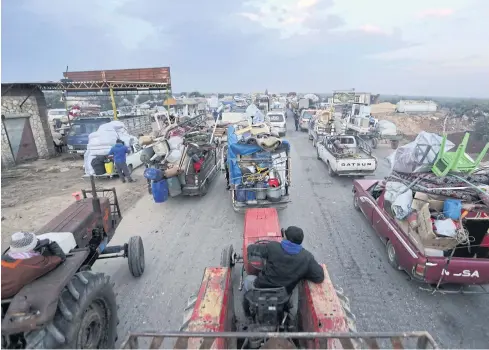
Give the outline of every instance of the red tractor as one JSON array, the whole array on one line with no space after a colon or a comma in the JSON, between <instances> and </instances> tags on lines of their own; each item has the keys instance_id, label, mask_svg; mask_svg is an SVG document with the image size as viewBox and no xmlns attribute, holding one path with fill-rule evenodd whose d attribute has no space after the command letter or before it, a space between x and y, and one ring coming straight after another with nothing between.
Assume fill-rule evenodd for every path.
<instances>
[{"instance_id":1,"label":"red tractor","mask_svg":"<svg viewBox=\"0 0 489 350\"><path fill-rule=\"evenodd\" d=\"M299 284L299 301L297 324L292 325L288 323L289 297L283 288L263 289L256 288L245 293L242 289L245 274L258 274L265 262L256 257L248 256L247 249L248 245L283 240L276 209L270 208L248 209L245 216L245 224L242 256L235 253L231 244L222 251L220 267L206 268L198 294L190 298L184 314L183 324L179 332L146 333L131 333L121 347L127 349L139 348L139 339L151 338L151 344L142 346L147 348L174 347L180 349L192 348L209 349L241 349L350 348L438 348L430 334L426 332L398 333L357 333L354 324L355 317L350 311L348 299L334 287L324 264L325 280L319 284L306 281ZM164 339L177 339L172 345ZM237 263L242 263L242 269L236 269Z\"/></svg>"}]
</instances>

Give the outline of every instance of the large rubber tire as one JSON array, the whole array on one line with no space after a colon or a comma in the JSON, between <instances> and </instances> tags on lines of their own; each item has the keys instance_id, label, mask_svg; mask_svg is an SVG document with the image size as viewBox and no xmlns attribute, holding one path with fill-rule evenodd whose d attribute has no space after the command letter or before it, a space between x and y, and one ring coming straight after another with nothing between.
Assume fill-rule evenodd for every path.
<instances>
[{"instance_id":1,"label":"large rubber tire","mask_svg":"<svg viewBox=\"0 0 489 350\"><path fill-rule=\"evenodd\" d=\"M321 160L321 157L320 157L318 148L316 148L317 150L317 159L320 160Z\"/></svg>"},{"instance_id":2,"label":"large rubber tire","mask_svg":"<svg viewBox=\"0 0 489 350\"><path fill-rule=\"evenodd\" d=\"M386 244L386 249L388 261L391 266L395 269L398 270L399 268L398 260L397 258L397 254L395 250L395 248L389 240Z\"/></svg>"},{"instance_id":3,"label":"large rubber tire","mask_svg":"<svg viewBox=\"0 0 489 350\"><path fill-rule=\"evenodd\" d=\"M114 349L117 338L117 324L118 324L116 299L110 279L102 273L96 273L89 271L83 271L76 274L62 291L58 302L58 306L53 321L43 328L25 334L26 348L31 349L57 349L61 348L72 349L97 348Z\"/></svg>"},{"instance_id":4,"label":"large rubber tire","mask_svg":"<svg viewBox=\"0 0 489 350\"><path fill-rule=\"evenodd\" d=\"M392 140L391 143L391 148L393 149L397 149L399 145L399 141L397 140Z\"/></svg>"},{"instance_id":5,"label":"large rubber tire","mask_svg":"<svg viewBox=\"0 0 489 350\"><path fill-rule=\"evenodd\" d=\"M140 236L134 236L130 238L128 245L128 263L129 269L131 273L134 277L140 277L144 273L145 265L144 247L142 239Z\"/></svg>"},{"instance_id":6,"label":"large rubber tire","mask_svg":"<svg viewBox=\"0 0 489 350\"><path fill-rule=\"evenodd\" d=\"M209 187L209 180L206 180L200 189L199 194L199 196L203 197L204 196L207 194Z\"/></svg>"},{"instance_id":7,"label":"large rubber tire","mask_svg":"<svg viewBox=\"0 0 489 350\"><path fill-rule=\"evenodd\" d=\"M335 177L336 175L336 174L329 163L326 163L328 169L328 173L330 177Z\"/></svg>"},{"instance_id":8,"label":"large rubber tire","mask_svg":"<svg viewBox=\"0 0 489 350\"><path fill-rule=\"evenodd\" d=\"M340 288L336 288L336 293L338 297L343 310L345 313L346 319L345 319L348 329L348 331L352 333L356 333L357 332L356 323L356 317L352 312L350 307L350 303L349 299L345 296L342 289ZM362 341L353 341L353 344L358 347L355 348L365 348L365 347Z\"/></svg>"},{"instance_id":9,"label":"large rubber tire","mask_svg":"<svg viewBox=\"0 0 489 350\"><path fill-rule=\"evenodd\" d=\"M359 200L359 198L355 192L353 195L353 204L354 208L358 211L360 211Z\"/></svg>"},{"instance_id":10,"label":"large rubber tire","mask_svg":"<svg viewBox=\"0 0 489 350\"><path fill-rule=\"evenodd\" d=\"M372 148L375 149L378 147L378 140L377 138L373 138L371 141L372 145Z\"/></svg>"},{"instance_id":11,"label":"large rubber tire","mask_svg":"<svg viewBox=\"0 0 489 350\"><path fill-rule=\"evenodd\" d=\"M192 314L195 306L196 305L197 297L196 295L193 295L188 299L186 307L184 308L182 326L180 327L180 331L184 331L186 330L191 319Z\"/></svg>"},{"instance_id":12,"label":"large rubber tire","mask_svg":"<svg viewBox=\"0 0 489 350\"><path fill-rule=\"evenodd\" d=\"M234 252L233 246L231 245L230 245L222 249L221 255L220 266L230 268L234 266L233 258Z\"/></svg>"}]
</instances>

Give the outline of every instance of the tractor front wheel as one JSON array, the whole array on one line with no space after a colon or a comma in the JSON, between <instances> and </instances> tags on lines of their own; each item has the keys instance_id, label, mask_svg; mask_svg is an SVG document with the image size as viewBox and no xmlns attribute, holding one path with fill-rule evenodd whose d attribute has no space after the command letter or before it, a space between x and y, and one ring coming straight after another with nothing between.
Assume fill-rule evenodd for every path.
<instances>
[{"instance_id":1,"label":"tractor front wheel","mask_svg":"<svg viewBox=\"0 0 489 350\"><path fill-rule=\"evenodd\" d=\"M130 238L128 245L128 252L127 250L128 257L128 261L129 269L131 273L134 277L140 277L144 272L145 267L145 263L144 248L142 238L139 236L134 236Z\"/></svg>"},{"instance_id":2,"label":"tractor front wheel","mask_svg":"<svg viewBox=\"0 0 489 350\"><path fill-rule=\"evenodd\" d=\"M53 321L43 328L25 333L26 349L51 349L60 348L83 349L108 349L115 348L115 343L117 339L117 308L115 295L109 277L101 273L96 273L89 271L83 271L75 274L60 295L56 312Z\"/></svg>"},{"instance_id":3,"label":"tractor front wheel","mask_svg":"<svg viewBox=\"0 0 489 350\"><path fill-rule=\"evenodd\" d=\"M223 249L221 253L221 257L220 266L223 267L227 267L229 268L234 266L234 250L232 245L229 245Z\"/></svg>"}]
</instances>

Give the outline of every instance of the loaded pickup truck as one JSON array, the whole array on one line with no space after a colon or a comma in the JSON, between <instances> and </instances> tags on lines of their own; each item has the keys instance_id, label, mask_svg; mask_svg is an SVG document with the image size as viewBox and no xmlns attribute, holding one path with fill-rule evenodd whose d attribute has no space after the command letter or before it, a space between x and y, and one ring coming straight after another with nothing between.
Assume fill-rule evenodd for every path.
<instances>
[{"instance_id":1,"label":"loaded pickup truck","mask_svg":"<svg viewBox=\"0 0 489 350\"><path fill-rule=\"evenodd\" d=\"M468 243L460 243L457 239L435 237L423 238L418 231L411 228L407 220L396 219L391 210L392 205L387 201L385 183L381 180L354 180L353 185L353 206L364 215L386 247L388 263L397 270L406 271L414 281L422 282L434 286L428 290L437 291L439 285L451 284L461 286L467 285L482 286L480 293L489 293L483 286L489 284L489 210L488 206L481 205L477 208L464 210L461 219L468 236ZM440 201L430 199L427 195L417 200L431 208ZM429 215L437 212L429 211L427 219L431 225L432 220ZM436 210L443 210L443 204ZM478 293L475 289L468 293ZM445 293L458 291L445 290ZM463 292L462 288L457 292Z\"/></svg>"},{"instance_id":2,"label":"loaded pickup truck","mask_svg":"<svg viewBox=\"0 0 489 350\"><path fill-rule=\"evenodd\" d=\"M327 136L317 144L317 158L326 163L328 170L329 176L359 176L372 175L375 171L378 164L377 160L372 154L371 147L362 139L358 137L350 135L334 135L332 136Z\"/></svg>"}]
</instances>

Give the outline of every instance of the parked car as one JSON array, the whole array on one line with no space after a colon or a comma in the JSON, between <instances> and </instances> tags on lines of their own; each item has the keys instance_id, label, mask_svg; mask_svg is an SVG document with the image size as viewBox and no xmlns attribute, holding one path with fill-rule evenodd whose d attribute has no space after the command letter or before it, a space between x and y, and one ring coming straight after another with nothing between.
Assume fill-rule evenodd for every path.
<instances>
[{"instance_id":1,"label":"parked car","mask_svg":"<svg viewBox=\"0 0 489 350\"><path fill-rule=\"evenodd\" d=\"M284 112L280 111L273 111L268 113L267 114L266 119L269 121L273 128L277 130L279 134L279 135L284 136L286 135L287 126L286 125L286 117Z\"/></svg>"},{"instance_id":2,"label":"parked car","mask_svg":"<svg viewBox=\"0 0 489 350\"><path fill-rule=\"evenodd\" d=\"M354 180L353 185L353 206L363 213L369 223L386 246L387 256L388 261L395 269L404 270L415 280L434 285L441 284L480 285L489 284L489 217L487 213L474 212L473 218L466 216L464 225L472 239L469 247L460 244L455 248L447 249L443 248L433 249L422 243L418 234L413 233L406 222L395 219L386 207L385 194L385 189L381 180Z\"/></svg>"}]
</instances>

